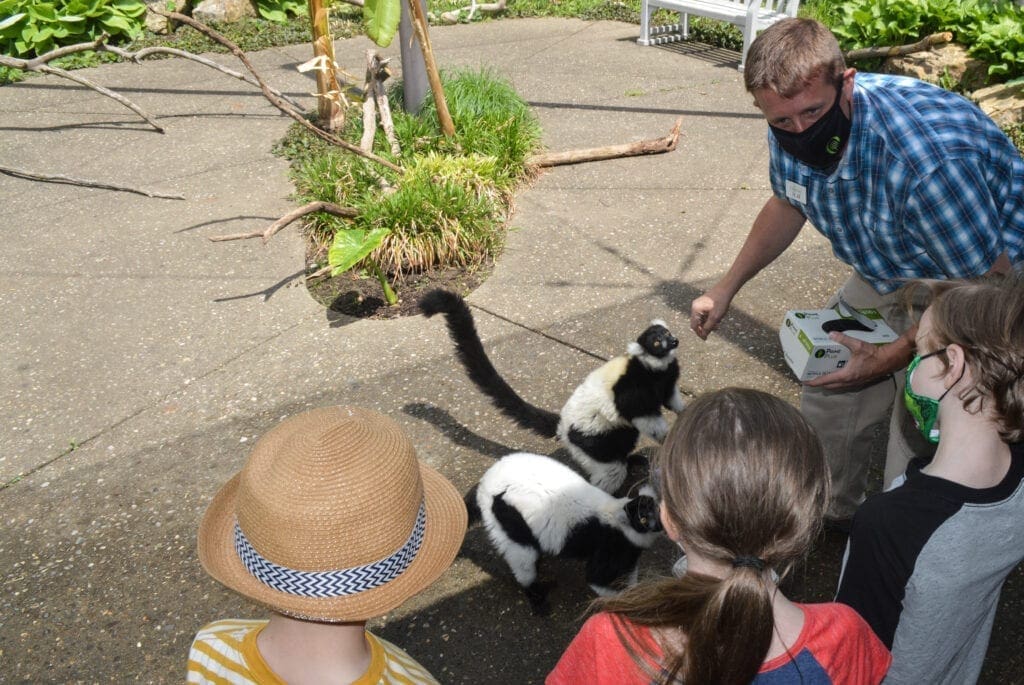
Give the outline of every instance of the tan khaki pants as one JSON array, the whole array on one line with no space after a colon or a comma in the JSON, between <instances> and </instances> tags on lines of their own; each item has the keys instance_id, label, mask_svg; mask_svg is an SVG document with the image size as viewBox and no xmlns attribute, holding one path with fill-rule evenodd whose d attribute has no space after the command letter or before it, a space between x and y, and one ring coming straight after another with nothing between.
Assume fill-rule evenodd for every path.
<instances>
[{"instance_id":1,"label":"tan khaki pants","mask_svg":"<svg viewBox=\"0 0 1024 685\"><path fill-rule=\"evenodd\" d=\"M917 431L903 403L904 373L901 369L892 376L854 390L833 391L804 387L801 396L801 411L816 430L824 445L832 477L832 498L827 515L833 518L849 518L864 499L868 481L868 470L872 456L887 437L886 459L883 488L903 472L911 457L930 455L935 450ZM832 307L837 303L839 292L852 307L877 309L891 328L898 334L903 333L915 322L894 294L880 295L855 272L825 306Z\"/></svg>"}]
</instances>

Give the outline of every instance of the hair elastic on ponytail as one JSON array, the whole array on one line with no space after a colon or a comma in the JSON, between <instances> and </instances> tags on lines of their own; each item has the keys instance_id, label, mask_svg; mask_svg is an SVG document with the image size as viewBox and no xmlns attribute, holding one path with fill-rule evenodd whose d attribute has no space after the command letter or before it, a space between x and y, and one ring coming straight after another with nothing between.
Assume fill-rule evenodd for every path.
<instances>
[{"instance_id":1,"label":"hair elastic on ponytail","mask_svg":"<svg viewBox=\"0 0 1024 685\"><path fill-rule=\"evenodd\" d=\"M734 568L740 568L742 567L753 568L759 571L763 571L765 569L766 565L765 561L759 557L746 555L742 555L734 558L731 563Z\"/></svg>"}]
</instances>

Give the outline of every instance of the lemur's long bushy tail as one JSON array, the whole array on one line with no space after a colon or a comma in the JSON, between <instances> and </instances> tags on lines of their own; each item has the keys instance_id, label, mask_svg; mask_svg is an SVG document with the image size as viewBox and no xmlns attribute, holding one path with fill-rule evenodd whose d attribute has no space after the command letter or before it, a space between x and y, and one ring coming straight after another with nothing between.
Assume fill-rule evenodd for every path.
<instances>
[{"instance_id":1,"label":"lemur's long bushy tail","mask_svg":"<svg viewBox=\"0 0 1024 685\"><path fill-rule=\"evenodd\" d=\"M464 496L464 502L466 506L468 518L467 523L467 528L471 527L482 519L481 509L477 500L477 493L479 484L475 484Z\"/></svg>"},{"instance_id":2,"label":"lemur's long bushy tail","mask_svg":"<svg viewBox=\"0 0 1024 685\"><path fill-rule=\"evenodd\" d=\"M504 381L490 361L483 347L476 329L471 311L461 296L456 293L436 288L423 296L419 303L420 308L427 317L440 313L444 314L449 333L456 346L457 355L467 372L469 377L480 390L489 397L495 406L519 425L546 437L555 437L559 418L558 414L534 406L526 402Z\"/></svg>"}]
</instances>

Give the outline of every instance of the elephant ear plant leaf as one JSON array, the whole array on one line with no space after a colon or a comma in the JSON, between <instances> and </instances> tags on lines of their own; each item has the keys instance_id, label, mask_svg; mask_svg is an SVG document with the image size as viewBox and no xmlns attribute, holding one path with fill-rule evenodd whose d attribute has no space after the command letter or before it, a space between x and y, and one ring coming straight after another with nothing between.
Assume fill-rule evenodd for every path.
<instances>
[{"instance_id":1,"label":"elephant ear plant leaf","mask_svg":"<svg viewBox=\"0 0 1024 685\"><path fill-rule=\"evenodd\" d=\"M381 227L368 232L362 229L344 229L337 231L328 253L328 261L332 267L332 276L348 271L357 263L364 260L372 270L382 286L387 303L393 306L399 301L378 262L369 256L371 252L379 246L386 235L391 232L389 228Z\"/></svg>"},{"instance_id":2,"label":"elephant ear plant leaf","mask_svg":"<svg viewBox=\"0 0 1024 685\"><path fill-rule=\"evenodd\" d=\"M401 14L401 0L365 0L363 7L363 18L366 35L380 47L388 47L391 43L398 30Z\"/></svg>"}]
</instances>

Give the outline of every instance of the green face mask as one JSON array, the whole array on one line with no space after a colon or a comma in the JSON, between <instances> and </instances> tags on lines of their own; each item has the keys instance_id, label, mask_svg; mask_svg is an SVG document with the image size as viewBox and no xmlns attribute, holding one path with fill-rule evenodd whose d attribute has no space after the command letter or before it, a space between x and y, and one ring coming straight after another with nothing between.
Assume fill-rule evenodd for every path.
<instances>
[{"instance_id":1,"label":"green face mask","mask_svg":"<svg viewBox=\"0 0 1024 685\"><path fill-rule=\"evenodd\" d=\"M914 372L922 360L940 353L944 352L946 347L924 355L916 355L907 368L904 392L904 402L918 429L929 442L935 444L939 443L939 430L935 426L938 416L940 402L953 387L948 388L938 399L931 398L916 394L912 389L912 378Z\"/></svg>"}]
</instances>

